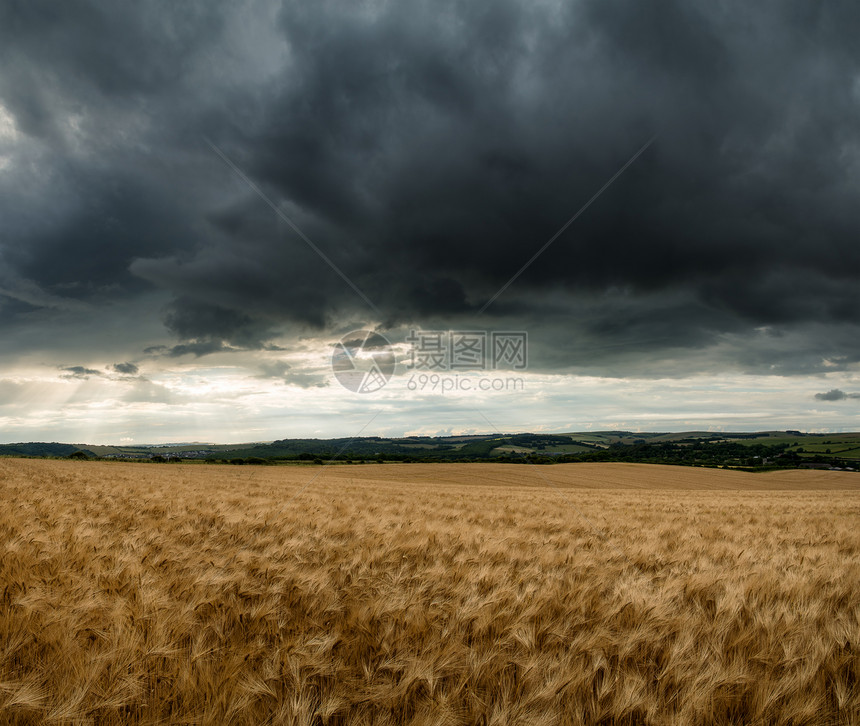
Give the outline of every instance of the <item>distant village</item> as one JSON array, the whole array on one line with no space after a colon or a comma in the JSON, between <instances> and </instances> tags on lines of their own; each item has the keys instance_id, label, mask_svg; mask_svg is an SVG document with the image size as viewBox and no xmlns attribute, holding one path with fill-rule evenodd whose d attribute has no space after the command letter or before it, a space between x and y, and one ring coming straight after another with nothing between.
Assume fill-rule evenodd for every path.
<instances>
[{"instance_id":1,"label":"distant village","mask_svg":"<svg viewBox=\"0 0 860 726\"><path fill-rule=\"evenodd\" d=\"M157 450L146 452L142 451L138 452L128 452L112 454L107 454L100 457L106 459L153 460L160 461L164 460L191 459L203 459L216 453L216 451L211 449L204 449L200 450L194 450L170 452L166 452L162 453Z\"/></svg>"}]
</instances>

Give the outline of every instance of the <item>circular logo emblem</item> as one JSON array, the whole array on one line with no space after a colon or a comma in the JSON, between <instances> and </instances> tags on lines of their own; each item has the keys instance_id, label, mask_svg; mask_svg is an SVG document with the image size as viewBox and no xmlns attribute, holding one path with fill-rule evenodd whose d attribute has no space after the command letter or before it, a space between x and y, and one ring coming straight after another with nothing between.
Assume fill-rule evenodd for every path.
<instances>
[{"instance_id":1,"label":"circular logo emblem","mask_svg":"<svg viewBox=\"0 0 860 726\"><path fill-rule=\"evenodd\" d=\"M395 367L395 356L390 343L383 335L372 331L360 330L346 334L334 347L331 364L334 374L340 384L348 390L361 394L375 392L384 387L393 374Z\"/></svg>"}]
</instances>

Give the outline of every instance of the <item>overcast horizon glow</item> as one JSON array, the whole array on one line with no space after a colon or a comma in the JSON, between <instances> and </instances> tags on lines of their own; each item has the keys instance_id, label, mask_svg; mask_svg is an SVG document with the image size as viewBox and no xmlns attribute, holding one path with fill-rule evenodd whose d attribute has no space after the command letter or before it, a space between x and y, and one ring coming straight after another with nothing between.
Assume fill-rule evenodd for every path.
<instances>
[{"instance_id":1,"label":"overcast horizon glow","mask_svg":"<svg viewBox=\"0 0 860 726\"><path fill-rule=\"evenodd\" d=\"M124 6L97 0L61 4L7 2L0 13L0 441L64 441L78 443L246 442L293 437L346 437L386 435L606 430L658 431L857 430L860 407L860 44L860 8L857 4L656 2L621 0L360 3L265 0ZM520 375L521 391L409 391L403 344L412 331L527 331L529 360L525 371L471 371L464 378ZM356 394L338 385L330 369L331 348L345 333L376 329L399 347L399 371L378 393ZM524 266L586 204L581 214L530 265Z\"/></svg>"}]
</instances>

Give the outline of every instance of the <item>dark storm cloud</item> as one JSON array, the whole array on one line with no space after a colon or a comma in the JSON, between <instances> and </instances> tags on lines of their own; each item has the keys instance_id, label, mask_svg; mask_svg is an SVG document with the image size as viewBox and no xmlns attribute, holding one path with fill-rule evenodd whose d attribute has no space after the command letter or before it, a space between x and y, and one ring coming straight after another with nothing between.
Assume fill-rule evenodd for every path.
<instances>
[{"instance_id":1,"label":"dark storm cloud","mask_svg":"<svg viewBox=\"0 0 860 726\"><path fill-rule=\"evenodd\" d=\"M17 124L18 138L4 177L1 294L10 319L61 299L100 304L133 299L155 286L173 297L166 309L141 309L141 315L159 315L178 342L160 351L173 356L265 348L285 326L336 329L343 318L375 314L204 142L209 137L383 312L382 326L436 325L530 329L535 364L555 369L596 363L632 370L638 361L695 358L698 366L790 373L847 368L860 358L860 252L856 194L860 173L860 44L860 7L855 3L694 3L597 0L569 3L509 1L485 4L443 1L387 4L297 3L141 5L5 3L0 15L0 101ZM480 307L655 133L658 140L480 317Z\"/></svg>"},{"instance_id":2,"label":"dark storm cloud","mask_svg":"<svg viewBox=\"0 0 860 726\"><path fill-rule=\"evenodd\" d=\"M164 318L166 327L179 337L187 340L214 341L229 340L248 348L264 348L263 340L271 337L272 333L247 314L219 306L207 304L185 298L178 298L170 307Z\"/></svg>"}]
</instances>

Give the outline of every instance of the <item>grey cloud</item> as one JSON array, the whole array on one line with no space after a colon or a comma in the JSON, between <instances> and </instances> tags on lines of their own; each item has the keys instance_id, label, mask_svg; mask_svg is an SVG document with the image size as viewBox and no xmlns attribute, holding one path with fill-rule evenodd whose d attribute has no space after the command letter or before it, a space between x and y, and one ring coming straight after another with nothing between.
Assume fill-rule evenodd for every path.
<instances>
[{"instance_id":1,"label":"grey cloud","mask_svg":"<svg viewBox=\"0 0 860 726\"><path fill-rule=\"evenodd\" d=\"M299 370L293 370L291 366L284 361L263 361L258 366L260 372L258 378L279 380L287 385L294 385L303 388L321 388L329 385L329 375L318 373L310 373Z\"/></svg>"},{"instance_id":2,"label":"grey cloud","mask_svg":"<svg viewBox=\"0 0 860 726\"><path fill-rule=\"evenodd\" d=\"M815 394L815 399L825 401L837 401L849 399L860 399L860 394L856 393L847 393L839 389L831 389L830 391L823 393L819 393Z\"/></svg>"},{"instance_id":3,"label":"grey cloud","mask_svg":"<svg viewBox=\"0 0 860 726\"><path fill-rule=\"evenodd\" d=\"M128 362L124 362L122 363L117 363L112 366L114 371L123 375L133 376L138 374L139 370L138 366L132 363Z\"/></svg>"},{"instance_id":4,"label":"grey cloud","mask_svg":"<svg viewBox=\"0 0 860 726\"><path fill-rule=\"evenodd\" d=\"M61 368L61 370L66 372L65 378L70 378L87 379L93 376L103 376L102 372L94 369L87 368L83 366L70 366Z\"/></svg>"},{"instance_id":5,"label":"grey cloud","mask_svg":"<svg viewBox=\"0 0 860 726\"><path fill-rule=\"evenodd\" d=\"M215 305L207 304L184 298L179 298L171 305L164 318L166 327L183 339L209 339L223 341L230 341L239 346L247 348L263 348L265 341L272 337L273 332L264 325L245 313Z\"/></svg>"},{"instance_id":6,"label":"grey cloud","mask_svg":"<svg viewBox=\"0 0 860 726\"><path fill-rule=\"evenodd\" d=\"M156 357L170 357L175 358L187 355L192 355L199 357L215 353L228 352L236 350L219 341L208 340L204 341L191 340L191 341L171 346L163 345L150 346L144 349L143 353Z\"/></svg>"},{"instance_id":7,"label":"grey cloud","mask_svg":"<svg viewBox=\"0 0 860 726\"><path fill-rule=\"evenodd\" d=\"M219 159L203 140L210 137L382 309L384 329L409 325L529 329L541 368L629 371L727 368L786 374L848 368L860 360L860 254L856 208L860 50L850 29L860 27L860 7L844 2L810 5L799 0L767 5L591 0L562 4L502 0L488 5L443 0L386 4L269 2L160 7L89 2L39 11L30 3L8 2L0 12L0 97L21 135L13 174L0 171L0 209L10 234L0 246L7 269L0 282L13 298L4 326L71 303L105 305L138 299L155 287L172 298L166 307L146 309L176 341L159 352L169 356L270 349L284 331L337 329L342 320L372 313L346 284ZM476 312L642 144L657 132L657 141L482 315Z\"/></svg>"},{"instance_id":8,"label":"grey cloud","mask_svg":"<svg viewBox=\"0 0 860 726\"><path fill-rule=\"evenodd\" d=\"M186 355L192 355L199 357L218 352L229 352L233 349L219 341L210 340L204 341L193 340L189 342L176 345L166 349L166 354L170 357L180 357Z\"/></svg>"},{"instance_id":9,"label":"grey cloud","mask_svg":"<svg viewBox=\"0 0 860 726\"><path fill-rule=\"evenodd\" d=\"M257 377L265 378L283 379L291 368L290 365L283 361L264 361L258 365L260 372Z\"/></svg>"},{"instance_id":10,"label":"grey cloud","mask_svg":"<svg viewBox=\"0 0 860 726\"><path fill-rule=\"evenodd\" d=\"M329 375L308 373L297 371L287 373L283 378L285 384L307 389L312 388L324 388L330 385Z\"/></svg>"}]
</instances>

